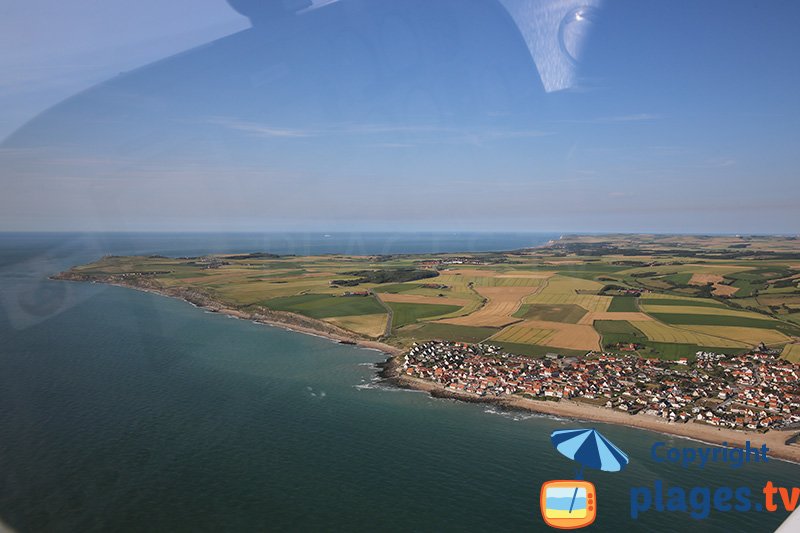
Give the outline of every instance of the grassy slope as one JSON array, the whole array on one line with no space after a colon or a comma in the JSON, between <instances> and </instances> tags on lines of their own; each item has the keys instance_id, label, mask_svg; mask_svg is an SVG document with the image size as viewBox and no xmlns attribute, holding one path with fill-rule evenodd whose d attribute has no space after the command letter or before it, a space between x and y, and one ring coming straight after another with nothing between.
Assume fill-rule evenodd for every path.
<instances>
[{"instance_id":1,"label":"grassy slope","mask_svg":"<svg viewBox=\"0 0 800 533\"><path fill-rule=\"evenodd\" d=\"M294 312L318 319L324 318L363 315L384 314L384 309L374 297L354 296L350 297L313 294L302 295L272 299L263 303L264 306L274 310Z\"/></svg>"},{"instance_id":2,"label":"grassy slope","mask_svg":"<svg viewBox=\"0 0 800 533\"><path fill-rule=\"evenodd\" d=\"M456 325L441 323L422 323L424 324L409 325L395 332L400 337L418 341L427 340L439 340L476 343L487 339L499 330L495 328L483 327L473 327Z\"/></svg>"},{"instance_id":3,"label":"grassy slope","mask_svg":"<svg viewBox=\"0 0 800 533\"><path fill-rule=\"evenodd\" d=\"M392 325L394 329L400 328L406 325L414 323L420 319L440 316L457 311L460 307L451 305L431 304L401 303L393 302L386 302L393 312L393 321Z\"/></svg>"}]
</instances>

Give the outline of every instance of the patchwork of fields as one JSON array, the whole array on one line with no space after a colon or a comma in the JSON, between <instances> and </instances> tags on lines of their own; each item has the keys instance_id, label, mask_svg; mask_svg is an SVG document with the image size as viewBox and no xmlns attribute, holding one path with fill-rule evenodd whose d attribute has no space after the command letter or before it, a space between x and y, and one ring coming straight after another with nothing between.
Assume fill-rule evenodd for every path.
<instances>
[{"instance_id":1,"label":"patchwork of fields","mask_svg":"<svg viewBox=\"0 0 800 533\"><path fill-rule=\"evenodd\" d=\"M195 258L139 257L110 257L70 270L68 279L100 280L147 287L191 290L239 311L273 310L293 313L334 324L361 336L404 346L416 341L435 339L476 342L488 339L523 354L540 355L551 351L572 354L593 350L630 351L669 358L691 355L701 349L740 351L762 344L782 350L785 357L800 360L800 243L787 238L678 238L611 236L604 241L594 237L565 239L548 248L505 253L378 256L278 256L266 254L219 255Z\"/></svg>"},{"instance_id":2,"label":"patchwork of fields","mask_svg":"<svg viewBox=\"0 0 800 533\"><path fill-rule=\"evenodd\" d=\"M474 289L485 300L485 304L479 309L472 313L462 317L445 319L443 321L451 324L467 326L492 327L502 327L520 320L513 316L520 307L525 297L539 290L538 286L481 286Z\"/></svg>"}]
</instances>

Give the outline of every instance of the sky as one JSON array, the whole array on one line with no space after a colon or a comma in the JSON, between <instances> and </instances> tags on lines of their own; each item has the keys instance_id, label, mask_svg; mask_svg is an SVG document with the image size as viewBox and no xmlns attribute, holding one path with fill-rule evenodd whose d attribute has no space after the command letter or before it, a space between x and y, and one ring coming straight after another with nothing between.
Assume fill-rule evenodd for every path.
<instances>
[{"instance_id":1,"label":"sky","mask_svg":"<svg viewBox=\"0 0 800 533\"><path fill-rule=\"evenodd\" d=\"M303 11L248 19L221 0L65 2L34 0L0 7L0 138L0 231L377 231L394 230L592 232L797 233L800 226L800 123L798 2L689 1L443 0L439 2L375 0L298 1L294 5ZM246 0L237 7L252 16Z\"/></svg>"}]
</instances>

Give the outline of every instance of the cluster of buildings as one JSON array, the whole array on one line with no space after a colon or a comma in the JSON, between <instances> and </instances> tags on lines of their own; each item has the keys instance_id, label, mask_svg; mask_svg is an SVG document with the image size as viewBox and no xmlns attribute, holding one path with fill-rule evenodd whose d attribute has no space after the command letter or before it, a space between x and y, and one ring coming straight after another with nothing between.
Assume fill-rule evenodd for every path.
<instances>
[{"instance_id":1,"label":"cluster of buildings","mask_svg":"<svg viewBox=\"0 0 800 533\"><path fill-rule=\"evenodd\" d=\"M439 259L428 259L414 262L420 267L427 267L431 268L445 266L476 265L484 265L493 264L484 259L468 256L458 256L456 257L450 257Z\"/></svg>"},{"instance_id":2,"label":"cluster of buildings","mask_svg":"<svg viewBox=\"0 0 800 533\"><path fill-rule=\"evenodd\" d=\"M541 359L511 355L495 345L430 341L414 345L404 357L402 372L407 376L436 382L449 391L484 396L518 395L534 399L555 401L570 399L635 414L644 413L676 422L694 421L715 426L753 430L800 428L800 366L780 359L775 353L765 351L736 356L699 352L694 363L684 359L677 362L618 355L589 353L584 357L564 357L552 353Z\"/></svg>"}]
</instances>

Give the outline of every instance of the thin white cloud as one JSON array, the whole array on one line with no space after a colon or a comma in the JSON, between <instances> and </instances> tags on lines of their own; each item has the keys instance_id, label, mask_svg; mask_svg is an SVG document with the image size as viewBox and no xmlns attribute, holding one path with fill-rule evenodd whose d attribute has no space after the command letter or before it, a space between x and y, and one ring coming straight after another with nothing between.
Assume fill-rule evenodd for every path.
<instances>
[{"instance_id":1,"label":"thin white cloud","mask_svg":"<svg viewBox=\"0 0 800 533\"><path fill-rule=\"evenodd\" d=\"M222 117L213 117L204 121L209 124L252 135L257 137L298 139L316 137L367 136L393 135L397 136L412 135L416 137L430 135L424 142L431 143L477 143L498 140L532 138L553 135L553 132L541 130L520 130L496 128L464 128L448 127L426 124L341 124L308 128L295 128L240 120L236 118ZM388 143L396 147L400 145L407 146L412 145L401 136Z\"/></svg>"},{"instance_id":2,"label":"thin white cloud","mask_svg":"<svg viewBox=\"0 0 800 533\"><path fill-rule=\"evenodd\" d=\"M208 120L209 123L221 126L226 128L251 134L255 136L264 137L298 138L303 137L309 137L317 133L305 130L276 127L268 125L225 118L217 118Z\"/></svg>"}]
</instances>

